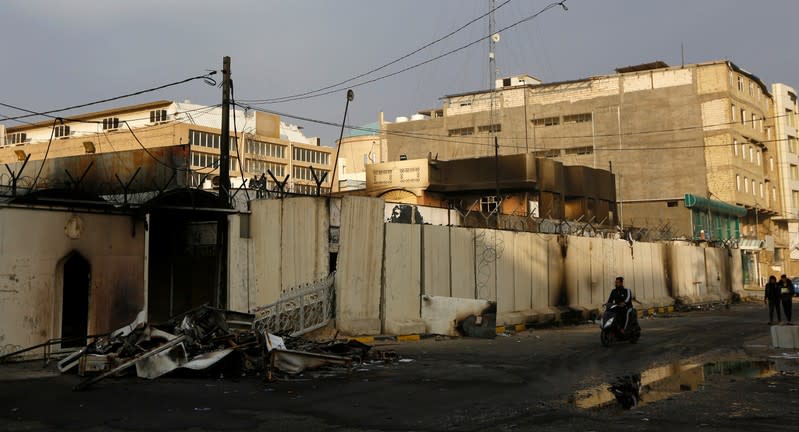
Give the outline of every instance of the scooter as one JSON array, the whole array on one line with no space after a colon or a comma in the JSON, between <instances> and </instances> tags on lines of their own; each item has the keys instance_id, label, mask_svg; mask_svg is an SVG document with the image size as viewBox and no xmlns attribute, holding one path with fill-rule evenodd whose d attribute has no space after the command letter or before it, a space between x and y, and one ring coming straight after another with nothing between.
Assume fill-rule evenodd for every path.
<instances>
[{"instance_id":1,"label":"scooter","mask_svg":"<svg viewBox=\"0 0 799 432\"><path fill-rule=\"evenodd\" d=\"M600 322L600 326L601 332L600 336L602 345L606 347L610 346L615 341L628 341L636 344L642 332L637 320L637 313L633 307L628 311L622 306L615 304L607 304L603 315ZM629 313L628 323L625 330L621 327L625 317L619 315L623 313Z\"/></svg>"}]
</instances>

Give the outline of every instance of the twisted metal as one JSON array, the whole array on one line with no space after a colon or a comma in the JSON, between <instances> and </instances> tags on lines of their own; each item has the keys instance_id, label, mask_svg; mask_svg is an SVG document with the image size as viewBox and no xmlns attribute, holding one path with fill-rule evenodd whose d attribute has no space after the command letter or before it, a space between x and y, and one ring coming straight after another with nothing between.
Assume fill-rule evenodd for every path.
<instances>
[{"instance_id":1,"label":"twisted metal","mask_svg":"<svg viewBox=\"0 0 799 432\"><path fill-rule=\"evenodd\" d=\"M334 304L334 287L335 271L323 279L296 287L285 293L280 300L274 303L252 309L256 316L254 328L261 332L267 332L280 335L299 336L324 326L333 318Z\"/></svg>"}]
</instances>

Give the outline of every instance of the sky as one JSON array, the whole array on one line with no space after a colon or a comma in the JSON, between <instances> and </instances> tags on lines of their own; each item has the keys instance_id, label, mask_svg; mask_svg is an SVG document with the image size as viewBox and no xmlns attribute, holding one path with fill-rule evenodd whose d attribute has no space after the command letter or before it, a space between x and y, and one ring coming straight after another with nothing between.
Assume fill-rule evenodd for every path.
<instances>
[{"instance_id":1,"label":"sky","mask_svg":"<svg viewBox=\"0 0 799 432\"><path fill-rule=\"evenodd\" d=\"M221 69L223 56L230 56L235 98L239 103L294 95L336 84L393 61L453 31L488 12L489 0L239 0L219 1L3 0L0 4L0 40L4 41L0 71L0 102L39 112L80 104L150 88ZM611 73L618 67L661 60L671 65L680 65L682 45L686 64L729 59L770 85L779 81L799 89L799 0L565 0L568 10L556 7L501 33L496 49L498 77L529 73L548 83ZM441 96L489 88L488 42L483 41L423 65L371 83L365 81L399 71L470 44L488 35L488 20L484 17L453 35L389 67L340 86L331 94L289 102L265 104L257 107L284 114L284 121L302 126L306 135L322 137L322 145L332 145L339 135L345 107L347 84L353 87L355 98L348 107L347 124L361 125L377 121L380 111L388 120L441 106ZM221 89L198 81L78 111L85 112L162 99L212 105L221 103ZM543 10L551 1L525 0L496 0L496 28L501 29ZM0 106L0 121L7 126L19 124L2 118L22 113Z\"/></svg>"}]
</instances>

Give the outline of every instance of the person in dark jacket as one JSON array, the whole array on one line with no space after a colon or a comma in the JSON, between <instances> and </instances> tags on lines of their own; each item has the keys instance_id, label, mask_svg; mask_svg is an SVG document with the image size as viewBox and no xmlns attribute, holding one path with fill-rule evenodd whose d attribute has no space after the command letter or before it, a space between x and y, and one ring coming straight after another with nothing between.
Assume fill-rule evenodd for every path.
<instances>
[{"instance_id":1,"label":"person in dark jacket","mask_svg":"<svg viewBox=\"0 0 799 432\"><path fill-rule=\"evenodd\" d=\"M769 281L765 286L765 290L764 303L768 303L769 309L769 325L774 324L774 312L776 311L778 321L781 321L780 302L780 288L776 278L774 275L769 277Z\"/></svg>"},{"instance_id":2,"label":"person in dark jacket","mask_svg":"<svg viewBox=\"0 0 799 432\"><path fill-rule=\"evenodd\" d=\"M625 331L629 320L629 315L632 311L631 300L632 302L632 291L623 285L624 278L620 276L615 279L615 286L609 296L607 303L610 304L617 304L623 307L623 313L619 315L624 316L624 324L620 327Z\"/></svg>"},{"instance_id":3,"label":"person in dark jacket","mask_svg":"<svg viewBox=\"0 0 799 432\"><path fill-rule=\"evenodd\" d=\"M781 277L779 284L780 290L780 298L787 323L791 325L792 317L792 299L794 291L793 285L790 279L789 280L784 273Z\"/></svg>"}]
</instances>

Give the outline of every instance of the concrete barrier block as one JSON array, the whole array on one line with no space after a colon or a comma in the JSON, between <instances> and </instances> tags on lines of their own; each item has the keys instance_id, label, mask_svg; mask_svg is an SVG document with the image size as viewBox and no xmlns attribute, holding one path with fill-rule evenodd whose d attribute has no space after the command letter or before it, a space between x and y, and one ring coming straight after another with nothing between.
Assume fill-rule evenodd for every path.
<instances>
[{"instance_id":1,"label":"concrete barrier block","mask_svg":"<svg viewBox=\"0 0 799 432\"><path fill-rule=\"evenodd\" d=\"M425 322L420 319L410 319L406 320L386 320L385 327L385 333L388 335L400 335L423 334L426 330Z\"/></svg>"},{"instance_id":2,"label":"concrete barrier block","mask_svg":"<svg viewBox=\"0 0 799 432\"><path fill-rule=\"evenodd\" d=\"M771 327L771 337L772 345L776 348L785 348L794 349L799 348L799 326L783 325L776 325Z\"/></svg>"}]
</instances>

